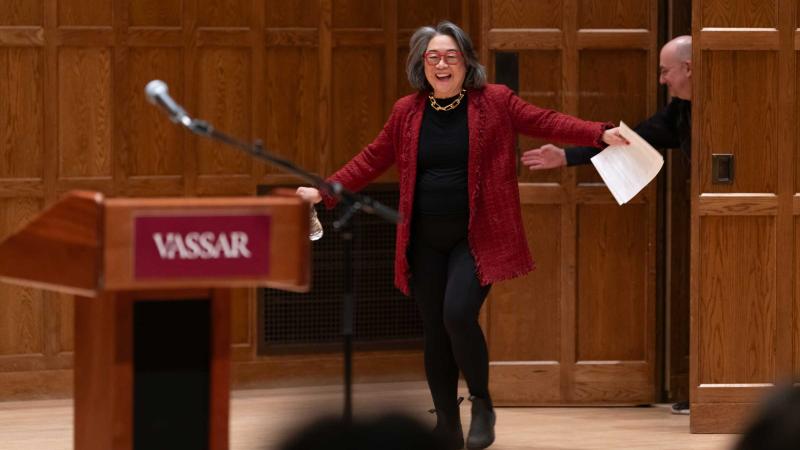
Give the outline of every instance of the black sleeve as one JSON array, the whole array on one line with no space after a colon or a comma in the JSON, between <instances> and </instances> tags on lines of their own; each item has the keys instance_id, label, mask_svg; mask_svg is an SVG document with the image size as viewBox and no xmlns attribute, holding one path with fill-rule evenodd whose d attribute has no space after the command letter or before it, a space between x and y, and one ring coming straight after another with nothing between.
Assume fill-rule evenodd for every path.
<instances>
[{"instance_id":1,"label":"black sleeve","mask_svg":"<svg viewBox=\"0 0 800 450\"><path fill-rule=\"evenodd\" d=\"M652 116L635 127L634 131L638 134L653 147L660 150L680 147L680 142L677 129L677 125L680 107L677 99L673 99L667 106Z\"/></svg>"},{"instance_id":2,"label":"black sleeve","mask_svg":"<svg viewBox=\"0 0 800 450\"><path fill-rule=\"evenodd\" d=\"M637 125L633 130L638 134L646 141L655 148L659 150L670 148L676 148L680 147L680 143L676 126L679 112L679 105L677 99L673 99L668 105L649 118ZM583 165L590 164L591 158L599 153L601 149L590 147L575 147L565 149L565 155L568 166Z\"/></svg>"},{"instance_id":3,"label":"black sleeve","mask_svg":"<svg viewBox=\"0 0 800 450\"><path fill-rule=\"evenodd\" d=\"M565 149L565 155L567 163L567 166L584 165L589 164L591 158L599 153L603 149L592 147L574 147Z\"/></svg>"}]
</instances>

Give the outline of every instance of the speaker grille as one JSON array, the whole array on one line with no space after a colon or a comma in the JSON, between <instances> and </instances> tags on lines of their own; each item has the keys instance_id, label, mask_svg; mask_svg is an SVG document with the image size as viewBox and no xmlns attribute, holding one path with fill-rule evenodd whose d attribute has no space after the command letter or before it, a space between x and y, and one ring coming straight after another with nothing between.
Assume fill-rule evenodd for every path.
<instances>
[{"instance_id":1,"label":"speaker grille","mask_svg":"<svg viewBox=\"0 0 800 450\"><path fill-rule=\"evenodd\" d=\"M260 354L283 353L294 351L338 351L341 340L341 326L343 282L343 246L331 223L344 211L339 205L332 211L318 205L318 216L325 230L324 238L312 243L312 284L310 293L294 293L271 289L261 289L258 296L263 319L259 349ZM354 280L354 307L353 340L357 348L419 348L422 341L422 325L415 302L410 298L403 296L393 285L394 271L395 226L371 215L360 213L354 217L353 258ZM387 185L374 185L362 192L389 207L396 208L398 201L397 184Z\"/></svg>"}]
</instances>

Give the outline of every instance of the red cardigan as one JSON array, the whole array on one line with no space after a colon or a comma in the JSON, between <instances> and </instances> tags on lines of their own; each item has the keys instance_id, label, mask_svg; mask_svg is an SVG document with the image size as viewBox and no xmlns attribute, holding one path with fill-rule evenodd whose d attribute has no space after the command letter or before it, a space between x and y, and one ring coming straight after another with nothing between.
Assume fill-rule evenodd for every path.
<instances>
[{"instance_id":1,"label":"red cardigan","mask_svg":"<svg viewBox=\"0 0 800 450\"><path fill-rule=\"evenodd\" d=\"M534 268L522 223L517 176L516 134L521 133L538 138L584 146L602 146L601 136L608 124L584 121L561 113L537 107L525 102L506 86L490 84L483 88L467 91L469 140L468 178L469 210L468 241L474 257L480 283L484 285L525 274ZM409 240L416 176L419 135L427 94L419 93L406 96L397 101L389 118L377 138L328 179L339 183L349 190L358 191L396 163L399 176L399 209L401 220L396 232L395 284L404 294L409 295L409 265L406 257ZM324 196L326 206L333 207L337 200Z\"/></svg>"}]
</instances>

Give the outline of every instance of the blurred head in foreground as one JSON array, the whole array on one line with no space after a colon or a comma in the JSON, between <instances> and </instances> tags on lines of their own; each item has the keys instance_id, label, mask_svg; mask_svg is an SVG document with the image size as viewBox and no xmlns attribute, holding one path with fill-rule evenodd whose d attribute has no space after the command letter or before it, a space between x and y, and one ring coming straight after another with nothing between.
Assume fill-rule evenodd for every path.
<instances>
[{"instance_id":1,"label":"blurred head in foreground","mask_svg":"<svg viewBox=\"0 0 800 450\"><path fill-rule=\"evenodd\" d=\"M444 448L434 434L423 424L407 416L399 414L390 414L379 417L363 420L356 420L349 424L339 417L330 417L317 420L302 428L282 443L277 449L284 450L408 450L440 450Z\"/></svg>"}]
</instances>

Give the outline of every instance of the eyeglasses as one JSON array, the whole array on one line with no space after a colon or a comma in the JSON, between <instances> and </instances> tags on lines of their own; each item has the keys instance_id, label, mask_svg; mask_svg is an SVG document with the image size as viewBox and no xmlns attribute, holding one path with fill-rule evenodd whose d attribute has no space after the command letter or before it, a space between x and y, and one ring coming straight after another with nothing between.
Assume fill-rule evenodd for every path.
<instances>
[{"instance_id":1,"label":"eyeglasses","mask_svg":"<svg viewBox=\"0 0 800 450\"><path fill-rule=\"evenodd\" d=\"M427 64L433 66L438 65L443 58L447 65L457 65L461 60L461 52L452 50L444 52L434 51L436 50L432 50L424 52L424 58Z\"/></svg>"}]
</instances>

